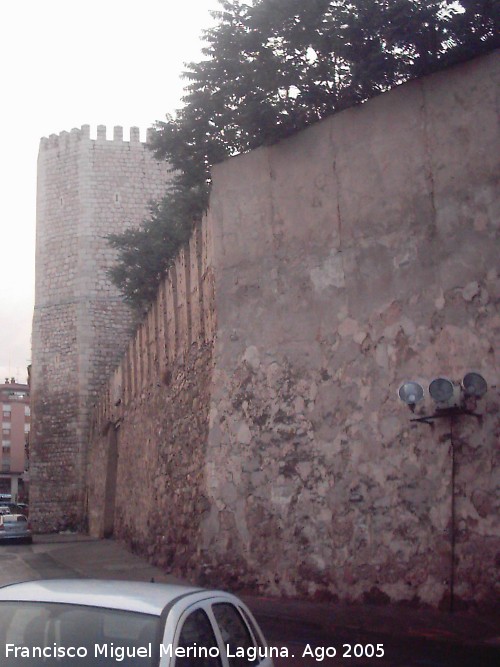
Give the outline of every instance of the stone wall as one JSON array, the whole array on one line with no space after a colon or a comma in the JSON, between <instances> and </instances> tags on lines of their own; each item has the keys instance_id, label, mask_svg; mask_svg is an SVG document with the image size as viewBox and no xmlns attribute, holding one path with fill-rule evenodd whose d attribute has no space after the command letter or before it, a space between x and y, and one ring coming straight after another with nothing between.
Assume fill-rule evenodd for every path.
<instances>
[{"instance_id":1,"label":"stone wall","mask_svg":"<svg viewBox=\"0 0 500 667\"><path fill-rule=\"evenodd\" d=\"M208 437L213 338L215 324L213 306L213 277L211 272L210 245L206 224L196 229L189 243L182 250L160 286L158 298L132 340L97 407L92 425L88 474L87 511L90 534L101 537L111 535L125 540L135 549L165 567L175 566L185 576L197 571L201 518L208 505L205 494L204 472Z\"/></svg>"},{"instance_id":2,"label":"stone wall","mask_svg":"<svg viewBox=\"0 0 500 667\"><path fill-rule=\"evenodd\" d=\"M286 141L233 159L213 169L213 189L205 229L207 298L201 306L208 326L201 341L170 363L147 331L158 330L154 310L110 384L95 415L93 449L102 461L89 467L89 513L94 534L107 532L99 498L107 498L115 533L172 571L217 586L248 587L268 594L349 600L394 601L447 606L452 592L455 603L492 605L497 595L499 554L498 497L500 281L498 259L498 57L496 53L406 85L335 116ZM490 389L471 414L435 420L428 424L410 420L435 412L428 395L413 415L397 396L398 386L409 378L427 384L441 374L458 382L471 369L484 374ZM155 307L167 323L183 299ZM160 382L138 370L157 365L167 371ZM455 517L452 523L452 483Z\"/></svg>"},{"instance_id":3,"label":"stone wall","mask_svg":"<svg viewBox=\"0 0 500 667\"><path fill-rule=\"evenodd\" d=\"M130 311L105 274L116 256L104 237L140 223L146 217L149 200L163 196L168 176L167 166L156 161L140 141L138 128L131 128L130 141L123 141L122 127L115 127L113 140L106 140L106 127L98 126L96 139L91 139L89 126L41 139L38 165L35 307L33 323L31 392L33 412L32 425L33 431L30 462L32 521L37 530L54 530L82 525L89 419L89 411L128 343L132 321Z\"/></svg>"},{"instance_id":4,"label":"stone wall","mask_svg":"<svg viewBox=\"0 0 500 667\"><path fill-rule=\"evenodd\" d=\"M223 576L229 546L239 580L275 594L404 600L446 604L451 585L451 444L455 451L456 555L453 571L455 599L493 601L498 580L499 527L498 523L499 337L498 78L500 68L496 54L406 85L337 115L278 145L233 159L215 168L210 213L214 230L215 290L218 325L206 481L212 510L202 524L215 580ZM397 398L398 386L407 379L420 379L424 385L440 374L458 380L475 368L487 379L490 389L476 410L483 416L436 420L432 426L410 421L412 414ZM428 399L417 414L435 412Z\"/></svg>"}]
</instances>

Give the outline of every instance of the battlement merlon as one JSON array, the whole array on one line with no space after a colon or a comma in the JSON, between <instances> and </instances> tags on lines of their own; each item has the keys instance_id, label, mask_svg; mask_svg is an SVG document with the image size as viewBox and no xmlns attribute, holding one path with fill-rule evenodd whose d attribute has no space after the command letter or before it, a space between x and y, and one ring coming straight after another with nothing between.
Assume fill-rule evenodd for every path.
<instances>
[{"instance_id":1,"label":"battlement merlon","mask_svg":"<svg viewBox=\"0 0 500 667\"><path fill-rule=\"evenodd\" d=\"M90 134L90 125L86 124L79 129L74 127L70 132L63 131L58 134L51 134L48 138L43 136L40 140L40 151L54 148L58 149L65 148L82 140L102 143L103 142L145 146L151 135L152 130L148 128L146 142L141 142L140 137L140 128L136 126L130 127L130 141L124 141L123 136L123 126L113 126L113 139L107 139L107 127L104 125L97 125L96 139L91 139Z\"/></svg>"}]
</instances>

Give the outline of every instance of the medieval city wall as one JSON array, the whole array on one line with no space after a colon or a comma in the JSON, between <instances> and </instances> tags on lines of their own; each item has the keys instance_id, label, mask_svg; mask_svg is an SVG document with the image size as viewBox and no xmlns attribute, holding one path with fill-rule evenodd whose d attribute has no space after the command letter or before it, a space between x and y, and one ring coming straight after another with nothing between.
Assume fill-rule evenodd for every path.
<instances>
[{"instance_id":1,"label":"medieval city wall","mask_svg":"<svg viewBox=\"0 0 500 667\"><path fill-rule=\"evenodd\" d=\"M96 536L116 535L166 568L181 563L183 568L193 572L197 566L198 551L192 547L200 541L199 521L208 504L204 495L204 474L208 436L213 341L215 326L211 264L211 245L207 224L197 226L189 242L184 246L159 287L158 297L132 339L94 413L90 443L87 499L89 532Z\"/></svg>"},{"instance_id":2,"label":"medieval city wall","mask_svg":"<svg viewBox=\"0 0 500 667\"><path fill-rule=\"evenodd\" d=\"M213 577L223 576L229 543L239 580L277 594L406 600L440 604L449 598L452 579L455 599L494 601L500 540L498 520L499 370L499 209L498 58L493 55L404 86L336 116L279 145L236 158L216 168L210 210L214 232L215 288L218 328L212 396L212 420L206 470L211 509L203 523L205 545L213 560ZM438 375L460 380L469 370L478 370L488 380L489 390L476 409L482 418L437 419L432 426L409 421L411 417L435 412L430 399L414 415L397 399L398 386L407 379L419 379L425 387ZM455 452L455 563L451 565L451 447Z\"/></svg>"},{"instance_id":3,"label":"medieval city wall","mask_svg":"<svg viewBox=\"0 0 500 667\"><path fill-rule=\"evenodd\" d=\"M152 321L168 321L184 298L153 310L95 413L92 450L102 458L89 467L89 511L94 534L111 532L174 573L220 586L249 587L269 594L350 600L396 601L447 606L453 593L454 603L493 604L498 592L497 564L500 547L498 512L500 281L498 259L498 95L499 61L494 54L405 85L335 116L286 141L232 159L214 169L210 208L204 224L207 284L214 295L200 306L211 324L199 344L182 333L184 356L161 366L171 372L147 375L168 348ZM458 382L471 369L487 379L489 392L470 409L475 413L423 423L410 420L435 413L428 394L413 414L396 396L399 385L410 378L420 381L426 389L433 378L444 375ZM115 522L108 526L100 505L114 509Z\"/></svg>"},{"instance_id":4,"label":"medieval city wall","mask_svg":"<svg viewBox=\"0 0 500 667\"><path fill-rule=\"evenodd\" d=\"M163 196L168 178L167 165L157 162L141 142L138 128L131 128L129 141L123 141L122 127L115 127L113 139L107 139L105 126L98 126L96 139L91 139L89 126L41 139L38 163L35 305L33 324L31 397L33 409L30 463L32 520L38 530L52 530L80 526L82 521L89 421L89 410L126 347L131 333L132 315L106 274L116 256L104 237L140 224L147 214L148 201Z\"/></svg>"}]
</instances>

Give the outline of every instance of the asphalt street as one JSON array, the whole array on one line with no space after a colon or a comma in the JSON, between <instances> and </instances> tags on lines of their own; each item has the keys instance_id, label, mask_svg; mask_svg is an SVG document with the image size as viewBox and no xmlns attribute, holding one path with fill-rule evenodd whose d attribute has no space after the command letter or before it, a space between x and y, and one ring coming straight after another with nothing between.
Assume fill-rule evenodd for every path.
<instances>
[{"instance_id":1,"label":"asphalt street","mask_svg":"<svg viewBox=\"0 0 500 667\"><path fill-rule=\"evenodd\" d=\"M500 664L500 617L480 617L462 612L452 614L430 610L416 610L390 605L383 607L364 605L348 605L285 600L246 594L241 596L256 615L271 648L284 654L274 659L276 667L348 666L363 667L496 667ZM32 579L73 577L188 583L161 571L113 540L96 540L83 535L61 534L36 536L33 545L0 545L0 585Z\"/></svg>"}]
</instances>

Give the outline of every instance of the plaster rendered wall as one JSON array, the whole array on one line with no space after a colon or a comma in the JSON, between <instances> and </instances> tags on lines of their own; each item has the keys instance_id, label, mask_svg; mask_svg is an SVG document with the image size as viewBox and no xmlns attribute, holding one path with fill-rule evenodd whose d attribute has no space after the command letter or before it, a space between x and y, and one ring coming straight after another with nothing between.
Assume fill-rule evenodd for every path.
<instances>
[{"instance_id":1,"label":"plaster rendered wall","mask_svg":"<svg viewBox=\"0 0 500 667\"><path fill-rule=\"evenodd\" d=\"M146 215L148 202L163 195L168 177L166 165L156 161L140 140L138 128L131 128L129 141L123 141L122 127L115 127L113 139L106 139L106 127L98 126L96 139L91 139L89 126L41 139L38 164L35 308L33 321L31 394L33 411L30 469L31 486L30 497L32 521L36 530L53 530L78 526L82 521L89 421L89 410L127 345L132 321L129 310L105 274L114 259L114 253L104 237L140 223Z\"/></svg>"},{"instance_id":2,"label":"plaster rendered wall","mask_svg":"<svg viewBox=\"0 0 500 667\"><path fill-rule=\"evenodd\" d=\"M203 548L209 557L203 576L220 584L234 580L274 594L350 599L401 600L447 605L453 576L455 599L491 604L498 594L499 524L499 372L500 292L498 178L499 170L498 97L499 59L495 54L406 85L337 115L280 144L229 160L214 169L210 216L214 237L215 307L218 321L205 481L210 507L202 522ZM432 425L410 422L411 412L397 399L397 389L406 379L419 379L426 384L440 374L458 380L475 368L488 380L489 391L476 407L482 418L462 416L451 426L446 418ZM455 450L456 556L451 565L451 439ZM434 412L428 399L417 414Z\"/></svg>"},{"instance_id":3,"label":"plaster rendered wall","mask_svg":"<svg viewBox=\"0 0 500 667\"><path fill-rule=\"evenodd\" d=\"M160 290L158 300L110 382L93 417L92 451L96 461L88 470L89 525L93 535L111 531L167 569L198 582L281 595L350 600L397 601L447 606L452 586L455 601L489 606L497 595L500 542L498 518L500 270L498 262L498 62L494 54L407 85L333 117L280 144L231 159L213 169L213 192L197 250L189 249L189 257L204 257L196 281L185 270L200 264L182 254ZM453 423L439 418L432 427L409 419L434 411L428 397L413 416L397 397L398 386L409 378L425 383L442 374L458 381L469 370L479 370L489 382L488 392L475 409L482 417L460 416ZM455 560L451 559L451 453L455 453ZM202 325L197 336L188 333L198 311Z\"/></svg>"}]
</instances>

